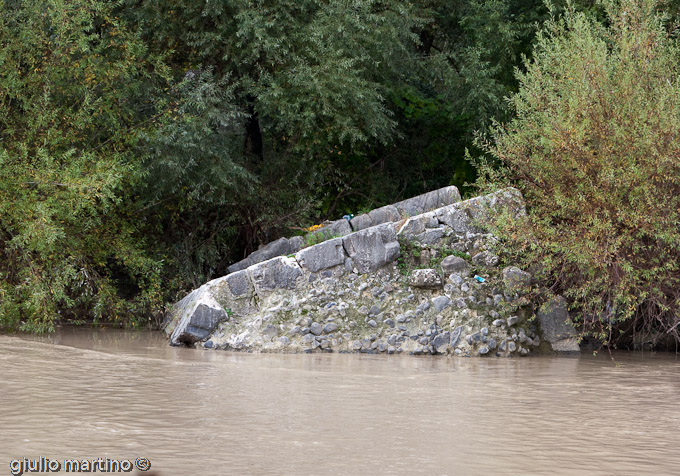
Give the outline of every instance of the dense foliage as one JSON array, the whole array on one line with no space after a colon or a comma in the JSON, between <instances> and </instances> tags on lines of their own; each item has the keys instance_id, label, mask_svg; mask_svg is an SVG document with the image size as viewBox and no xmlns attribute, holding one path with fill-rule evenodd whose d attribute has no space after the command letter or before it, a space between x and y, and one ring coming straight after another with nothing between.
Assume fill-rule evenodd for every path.
<instances>
[{"instance_id":1,"label":"dense foliage","mask_svg":"<svg viewBox=\"0 0 680 476\"><path fill-rule=\"evenodd\" d=\"M473 131L486 128L491 118L506 119L507 106L502 98L517 87L513 72L522 52L528 52L536 23L547 15L542 1L472 0L457 2L426 0L420 2L359 0L348 2L309 0L292 2L287 0L200 2L176 0L161 2L131 2L121 7L121 15L141 33L151 52L164 58L183 87L172 91L178 102L191 98L191 110L183 109L177 121L148 141L149 168L166 179L150 181L150 188L139 193L150 201L146 220L161 231L162 249L168 252L165 269L180 279L178 285L197 284L225 269L225 265L266 242L297 228L398 200L453 183L462 188L475 177L470 163L463 159L465 148L472 146Z\"/></svg>"},{"instance_id":2,"label":"dense foliage","mask_svg":"<svg viewBox=\"0 0 680 476\"><path fill-rule=\"evenodd\" d=\"M348 0L227 0L200 2L185 0L7 0L0 5L0 329L50 330L57 321L107 320L137 325L151 320L183 292L225 272L227 266L261 244L324 220L358 212L452 183L467 191L477 172L464 157L465 148L480 154L473 141L475 131L488 131L491 120L509 121L512 110L504 98L518 89L515 67L522 68L521 55L531 55L536 29L550 15L542 0ZM593 0L581 0L575 4L592 19L589 28L610 21ZM558 35L544 34L541 40L545 46ZM638 181L647 173L640 161Z\"/></svg>"},{"instance_id":3,"label":"dense foliage","mask_svg":"<svg viewBox=\"0 0 680 476\"><path fill-rule=\"evenodd\" d=\"M143 60L145 48L139 37L121 25L106 2L97 3L87 0L56 0L48 2L28 0L0 2L0 272L0 325L31 330L50 330L57 315L76 319L84 315L124 320L150 313L150 303L159 299L159 264L147 255L130 210L129 187L144 175L133 152L136 132L154 112L146 94L154 81L154 63Z\"/></svg>"},{"instance_id":4,"label":"dense foliage","mask_svg":"<svg viewBox=\"0 0 680 476\"><path fill-rule=\"evenodd\" d=\"M607 5L605 26L572 9L558 19L552 18L538 36L532 59L526 63L526 72L519 74L520 89L510 100L517 116L508 125L496 127L488 149L498 163L486 167L486 183L512 182L521 189L531 210L526 223L505 225L504 236L513 244L519 258L538 272L545 286L570 298L581 329L609 343L638 332L641 341L668 336L678 340L680 317L680 124L680 44L663 28L668 19L656 14L656 1L625 0Z\"/></svg>"}]
</instances>

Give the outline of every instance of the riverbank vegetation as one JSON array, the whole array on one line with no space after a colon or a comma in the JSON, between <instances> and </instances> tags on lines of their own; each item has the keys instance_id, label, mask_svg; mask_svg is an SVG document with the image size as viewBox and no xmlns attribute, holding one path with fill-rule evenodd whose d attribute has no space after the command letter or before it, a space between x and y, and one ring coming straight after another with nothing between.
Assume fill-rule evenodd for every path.
<instances>
[{"instance_id":1,"label":"riverbank vegetation","mask_svg":"<svg viewBox=\"0 0 680 476\"><path fill-rule=\"evenodd\" d=\"M680 50L677 40L666 30L667 17L656 13L654 1L625 1L607 4L604 24L572 9L559 18L551 18L537 37L535 49L525 71L519 75L520 87L510 100L516 117L506 125L496 125L486 149L494 160L482 164L482 180L490 189L503 182L518 186L532 209L524 223L501 223L500 233L514 252L513 260L535 270L544 287L569 298L575 322L583 331L607 343L636 335L636 342L679 341L680 323L680 208Z\"/></svg>"},{"instance_id":2,"label":"riverbank vegetation","mask_svg":"<svg viewBox=\"0 0 680 476\"><path fill-rule=\"evenodd\" d=\"M677 158L672 128L676 123L674 39L668 35L674 18L621 19L630 2L603 4L586 0L548 7L540 0L300 1L151 2L136 0L19 0L0 3L0 328L45 331L59 321L106 320L134 326L158 322L166 302L226 271L227 265L267 242L296 229L452 184L473 194L478 164L464 159L466 149L472 157L485 157L480 184L513 182L525 193L533 221L523 230L505 233L521 255L542 264L542 281L570 298L581 311L581 324L608 337L611 326L628 317L670 331L677 306L677 264ZM675 12L678 6L672 2L644 7ZM651 31L635 35L620 28L641 25ZM475 132L486 136L489 142L475 141Z\"/></svg>"}]
</instances>

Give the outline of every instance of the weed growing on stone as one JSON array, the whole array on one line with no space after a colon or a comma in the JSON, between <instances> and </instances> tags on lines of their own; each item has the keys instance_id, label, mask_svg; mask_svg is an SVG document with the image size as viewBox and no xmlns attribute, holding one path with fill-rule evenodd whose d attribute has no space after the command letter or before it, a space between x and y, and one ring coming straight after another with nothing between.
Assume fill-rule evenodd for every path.
<instances>
[{"instance_id":1,"label":"weed growing on stone","mask_svg":"<svg viewBox=\"0 0 680 476\"><path fill-rule=\"evenodd\" d=\"M325 231L320 232L312 233L307 234L305 238L305 247L309 247L335 238L341 237L341 235L335 234Z\"/></svg>"},{"instance_id":2,"label":"weed growing on stone","mask_svg":"<svg viewBox=\"0 0 680 476\"><path fill-rule=\"evenodd\" d=\"M403 255L400 255L398 259L397 260L397 266L399 270L399 273L404 276L408 276L410 273L410 267L406 261L406 260Z\"/></svg>"},{"instance_id":3,"label":"weed growing on stone","mask_svg":"<svg viewBox=\"0 0 680 476\"><path fill-rule=\"evenodd\" d=\"M421 255L421 251L417 243L413 240L406 239L400 236L398 240L400 244L401 252L397 260L397 266L400 273L404 276L409 276L413 269L415 269L412 263L412 258L419 258Z\"/></svg>"},{"instance_id":4,"label":"weed growing on stone","mask_svg":"<svg viewBox=\"0 0 680 476\"><path fill-rule=\"evenodd\" d=\"M452 255L464 259L467 261L471 261L472 257L467 253L458 250L452 249L447 249L442 251L447 252L449 253L445 256Z\"/></svg>"},{"instance_id":5,"label":"weed growing on stone","mask_svg":"<svg viewBox=\"0 0 680 476\"><path fill-rule=\"evenodd\" d=\"M418 260L422 255L422 250L419 244L414 240L410 240L400 237L399 240L402 252L397 260L397 266L401 274L408 277L414 269L424 268L439 269L444 258L451 255L459 257L467 261L471 261L471 256L467 253L444 246L433 246L429 248L433 256L426 265L422 264L414 264L413 259Z\"/></svg>"}]
</instances>

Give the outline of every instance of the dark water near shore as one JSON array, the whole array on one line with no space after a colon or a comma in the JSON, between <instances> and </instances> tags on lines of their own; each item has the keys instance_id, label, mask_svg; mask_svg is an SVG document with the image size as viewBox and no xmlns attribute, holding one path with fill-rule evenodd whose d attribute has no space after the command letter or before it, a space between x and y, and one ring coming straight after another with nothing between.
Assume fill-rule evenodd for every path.
<instances>
[{"instance_id":1,"label":"dark water near shore","mask_svg":"<svg viewBox=\"0 0 680 476\"><path fill-rule=\"evenodd\" d=\"M304 355L245 354L170 348L160 334L87 330L64 331L54 337L38 339L0 336L0 474L10 474L9 461L25 457L130 459L146 456L161 475L478 475L680 475L680 360L673 354L617 354L617 366L605 355L574 358L539 358L513 359L312 354Z\"/></svg>"}]
</instances>

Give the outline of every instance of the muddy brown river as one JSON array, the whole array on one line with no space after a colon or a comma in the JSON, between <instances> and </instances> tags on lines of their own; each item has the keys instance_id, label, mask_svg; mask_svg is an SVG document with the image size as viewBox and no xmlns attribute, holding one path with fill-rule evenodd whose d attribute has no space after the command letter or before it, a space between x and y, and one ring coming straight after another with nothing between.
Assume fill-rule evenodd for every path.
<instances>
[{"instance_id":1,"label":"muddy brown river","mask_svg":"<svg viewBox=\"0 0 680 476\"><path fill-rule=\"evenodd\" d=\"M571 358L475 358L310 354L293 355L249 354L170 348L160 334L87 329L64 331L50 338L0 337L0 474L18 474L19 462L26 474L56 474L25 471L41 457L60 463L60 474L72 474L64 471L65 460L96 460L132 464L139 458L147 458L157 475L270 475L274 476L333 475L426 475L430 476L521 475L646 475L680 475L680 361L675 354L616 354L616 364L606 355ZM127 465L128 474L145 474Z\"/></svg>"}]
</instances>

